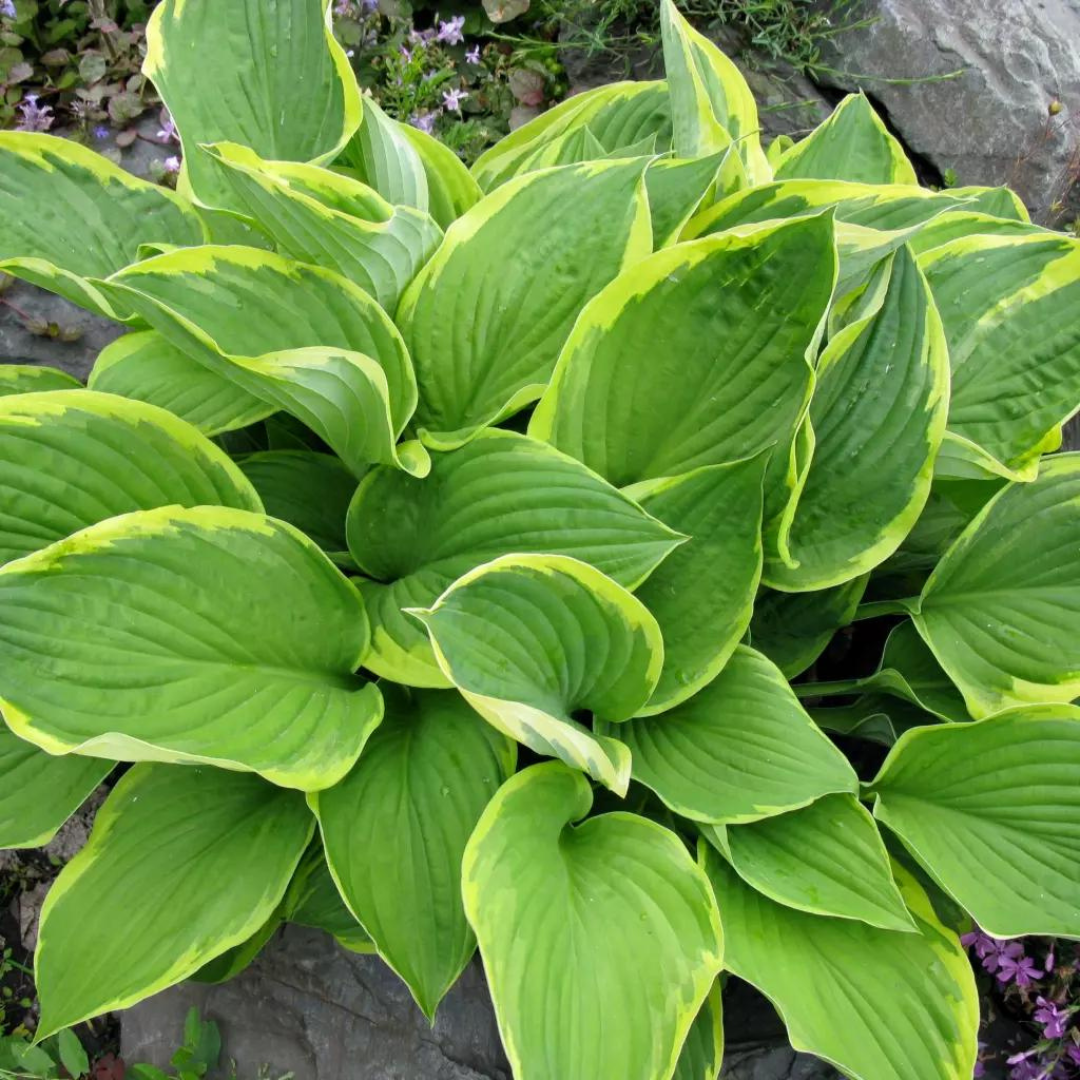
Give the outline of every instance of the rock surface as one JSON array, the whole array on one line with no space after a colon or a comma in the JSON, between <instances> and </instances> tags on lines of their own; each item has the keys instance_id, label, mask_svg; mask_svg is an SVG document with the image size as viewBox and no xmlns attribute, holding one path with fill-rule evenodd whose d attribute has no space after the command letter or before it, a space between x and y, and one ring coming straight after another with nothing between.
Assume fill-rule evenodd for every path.
<instances>
[{"instance_id":1,"label":"rock surface","mask_svg":"<svg viewBox=\"0 0 1080 1080\"><path fill-rule=\"evenodd\" d=\"M122 1014L122 1050L126 1062L155 1064L162 1069L182 1040L184 1019L191 1006L219 1024L223 1038L223 1061L234 1060L240 1076L295 1074L297 1080L511 1080L481 967L474 962L444 1001L431 1028L401 982L379 958L351 954L317 931L287 926L248 970L231 982L213 987L190 982L166 991ZM743 984L733 984L726 995L730 1044L724 1080L834 1080L836 1073L815 1059L796 1054L782 1042L784 1032L770 1006Z\"/></svg>"},{"instance_id":2,"label":"rock surface","mask_svg":"<svg viewBox=\"0 0 1080 1080\"><path fill-rule=\"evenodd\" d=\"M1080 210L1080 64L1080 0L865 0L853 13L869 20L871 25L838 33L823 50L823 60L833 71L826 81L844 90L863 89L880 105L907 146L941 173L952 168L961 184L1008 184L1018 191L1040 220L1050 223L1072 219ZM1060 102L1060 111L1051 114L1053 102Z\"/></svg>"}]
</instances>

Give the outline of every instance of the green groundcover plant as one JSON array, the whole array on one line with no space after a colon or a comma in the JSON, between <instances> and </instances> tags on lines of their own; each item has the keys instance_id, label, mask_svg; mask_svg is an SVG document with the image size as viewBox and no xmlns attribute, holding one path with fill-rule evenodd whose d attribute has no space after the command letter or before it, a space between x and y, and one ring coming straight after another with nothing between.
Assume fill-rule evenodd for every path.
<instances>
[{"instance_id":1,"label":"green groundcover plant","mask_svg":"<svg viewBox=\"0 0 1080 1080\"><path fill-rule=\"evenodd\" d=\"M865 97L850 97L804 141L762 146L754 101L734 66L664 1L665 81L608 85L570 99L504 139L468 170L443 146L364 100L318 0L164 0L149 25L146 71L174 117L185 153L176 193L133 179L90 150L39 133L0 134L0 267L130 327L100 355L86 390L57 370L0 368L0 846L40 845L123 762L85 850L63 870L44 907L36 956L41 1038L192 976L217 981L240 971L284 921L319 927L391 964L430 1018L478 947L517 1080L705 1080L720 1070L722 972L745 978L775 1002L794 1042L860 1080L968 1080L977 1059L975 979L959 936L1080 935L1080 674L1080 455L1058 454L1062 423L1080 406L1080 245L1034 225L1003 189L926 190ZM877 646L874 673L814 682L829 639L840 636Z\"/></svg>"}]
</instances>

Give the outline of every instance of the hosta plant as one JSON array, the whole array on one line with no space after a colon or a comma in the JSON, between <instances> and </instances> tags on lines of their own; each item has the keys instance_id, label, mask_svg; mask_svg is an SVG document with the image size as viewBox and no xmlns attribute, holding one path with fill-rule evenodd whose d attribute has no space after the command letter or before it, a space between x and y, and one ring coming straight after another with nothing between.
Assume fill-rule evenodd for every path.
<instances>
[{"instance_id":1,"label":"hosta plant","mask_svg":"<svg viewBox=\"0 0 1080 1080\"><path fill-rule=\"evenodd\" d=\"M860 1080L968 1080L976 1058L977 998L960 933L1080 935L1080 672L1080 455L1058 454L1062 424L1080 405L1080 245L1033 225L1005 189L928 190L864 97L851 97L802 142L762 144L755 104L737 69L664 0L665 81L609 85L571 98L500 142L469 171L437 141L387 118L358 88L318 0L163 0L150 25L146 70L177 122L185 158L176 193L131 178L88 150L45 135L0 134L0 267L127 327L99 356L86 390L56 370L0 368L0 845L40 845L106 777L112 786L87 848L62 872L43 909L37 960L42 1037L190 977L223 980L241 969L284 922L320 927L391 964L430 1018L478 948L517 1080L707 1080L720 1069L722 984L733 974L761 988L782 1014L793 1042Z\"/></svg>"}]
</instances>

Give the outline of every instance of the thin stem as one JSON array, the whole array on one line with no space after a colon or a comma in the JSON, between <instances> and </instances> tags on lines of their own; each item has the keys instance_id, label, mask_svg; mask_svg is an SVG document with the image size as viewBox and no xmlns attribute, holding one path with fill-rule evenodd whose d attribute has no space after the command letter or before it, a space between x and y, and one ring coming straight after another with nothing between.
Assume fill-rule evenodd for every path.
<instances>
[{"instance_id":1,"label":"thin stem","mask_svg":"<svg viewBox=\"0 0 1080 1080\"><path fill-rule=\"evenodd\" d=\"M896 614L903 615L910 614L913 608L917 607L917 598L914 597L900 600L889 600L866 603L859 606L855 613L853 621L862 621L880 616Z\"/></svg>"},{"instance_id":2,"label":"thin stem","mask_svg":"<svg viewBox=\"0 0 1080 1080\"><path fill-rule=\"evenodd\" d=\"M836 696L849 696L861 693L866 687L866 681L861 679L851 679L849 680L842 680L804 683L793 685L792 688L798 698L805 698Z\"/></svg>"}]
</instances>

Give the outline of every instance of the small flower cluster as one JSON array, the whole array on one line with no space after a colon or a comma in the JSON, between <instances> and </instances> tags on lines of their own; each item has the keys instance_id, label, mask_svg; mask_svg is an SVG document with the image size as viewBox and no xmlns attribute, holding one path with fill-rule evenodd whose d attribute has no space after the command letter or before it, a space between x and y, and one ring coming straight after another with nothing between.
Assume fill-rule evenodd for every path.
<instances>
[{"instance_id":1,"label":"small flower cluster","mask_svg":"<svg viewBox=\"0 0 1080 1080\"><path fill-rule=\"evenodd\" d=\"M1025 941L994 938L977 928L961 938L963 945L972 952L984 971L992 976L1005 1010L1022 1021L1034 1038L1033 1046L1005 1057L1010 1080L1080 1080L1080 1027L1074 1022L1080 1010L1080 948L1070 943L1029 939ZM989 1056L980 1042L980 1058L975 1068L974 1077L984 1076Z\"/></svg>"},{"instance_id":2,"label":"small flower cluster","mask_svg":"<svg viewBox=\"0 0 1080 1080\"><path fill-rule=\"evenodd\" d=\"M54 122L53 110L50 106L39 104L39 96L31 93L25 95L17 107L18 121L14 130L28 132L47 132Z\"/></svg>"}]
</instances>

